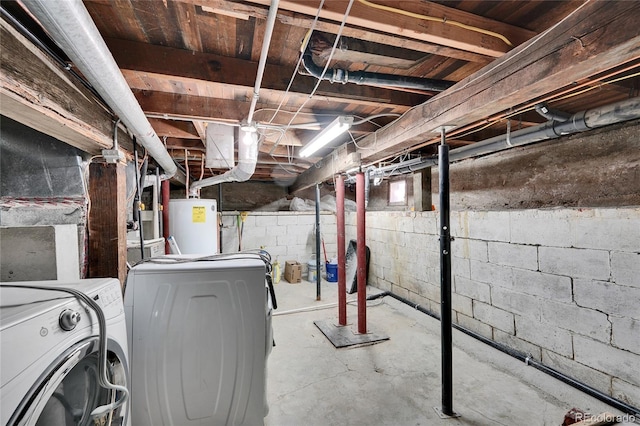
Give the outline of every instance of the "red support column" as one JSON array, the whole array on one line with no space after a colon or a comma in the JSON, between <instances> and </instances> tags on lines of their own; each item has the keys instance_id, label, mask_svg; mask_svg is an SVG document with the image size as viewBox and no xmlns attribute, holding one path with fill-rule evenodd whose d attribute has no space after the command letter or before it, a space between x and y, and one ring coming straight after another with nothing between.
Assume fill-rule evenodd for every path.
<instances>
[{"instance_id":1,"label":"red support column","mask_svg":"<svg viewBox=\"0 0 640 426\"><path fill-rule=\"evenodd\" d=\"M357 254L357 295L358 317L358 333L362 334L366 334L367 330L366 319L366 253L365 226L365 178L364 173L360 172L356 176L356 193L357 215Z\"/></svg>"},{"instance_id":2,"label":"red support column","mask_svg":"<svg viewBox=\"0 0 640 426\"><path fill-rule=\"evenodd\" d=\"M344 177L340 174L336 180L336 210L337 232L337 236L338 274L338 322L340 326L346 326L347 322L346 281L346 269L345 226L345 219L344 200L345 196Z\"/></svg>"},{"instance_id":3,"label":"red support column","mask_svg":"<svg viewBox=\"0 0 640 426\"><path fill-rule=\"evenodd\" d=\"M168 238L170 236L169 227L169 210L170 188L170 184L169 180L165 180L161 182L162 196L161 202L162 204L163 236L165 239L165 255L170 253Z\"/></svg>"}]
</instances>

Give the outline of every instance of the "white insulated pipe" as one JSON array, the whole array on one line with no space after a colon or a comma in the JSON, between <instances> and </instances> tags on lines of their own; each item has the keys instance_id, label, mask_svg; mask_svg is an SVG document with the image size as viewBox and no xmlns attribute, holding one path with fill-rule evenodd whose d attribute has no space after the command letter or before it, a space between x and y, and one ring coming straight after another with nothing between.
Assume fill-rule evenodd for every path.
<instances>
[{"instance_id":1,"label":"white insulated pipe","mask_svg":"<svg viewBox=\"0 0 640 426\"><path fill-rule=\"evenodd\" d=\"M275 25L279 3L279 0L272 0L268 14L265 29L261 54L259 61L256 79L255 81L253 95L247 120L247 125L252 125L253 117L258 99L267 59L271 41L273 29Z\"/></svg>"},{"instance_id":2,"label":"white insulated pipe","mask_svg":"<svg viewBox=\"0 0 640 426\"><path fill-rule=\"evenodd\" d=\"M254 173L256 168L258 153L258 146L257 133L244 130L241 128L239 132L238 151L238 158L237 165L226 173L194 182L190 186L190 196L196 197L200 188L228 182L243 182L249 180ZM259 92L265 68L273 30L277 15L279 0L272 0L267 19L263 44L255 82L253 96L247 120L247 125L252 125L253 116L259 96Z\"/></svg>"},{"instance_id":3,"label":"white insulated pipe","mask_svg":"<svg viewBox=\"0 0 640 426\"><path fill-rule=\"evenodd\" d=\"M174 177L184 183L184 175L180 172L144 114L98 30L81 0L22 0L23 4L40 22L52 38L58 44L97 91L141 144L163 169L167 178Z\"/></svg>"}]
</instances>

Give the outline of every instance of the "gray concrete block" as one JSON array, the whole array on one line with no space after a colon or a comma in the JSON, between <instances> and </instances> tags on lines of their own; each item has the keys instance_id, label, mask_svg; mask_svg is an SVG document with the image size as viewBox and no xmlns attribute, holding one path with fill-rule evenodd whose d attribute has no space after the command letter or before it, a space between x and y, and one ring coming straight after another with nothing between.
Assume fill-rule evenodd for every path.
<instances>
[{"instance_id":1,"label":"gray concrete block","mask_svg":"<svg viewBox=\"0 0 640 426\"><path fill-rule=\"evenodd\" d=\"M303 225L307 225L314 226L316 222L316 219L315 214L311 214L307 213L306 214L300 213L297 218L298 222L298 224ZM325 224L325 220L326 222L328 218L332 216L325 215L321 215L321 226Z\"/></svg>"},{"instance_id":2,"label":"gray concrete block","mask_svg":"<svg viewBox=\"0 0 640 426\"><path fill-rule=\"evenodd\" d=\"M579 363L568 357L563 356L543 348L541 361L543 364L553 368L560 372L586 384L606 394L611 394L611 377L608 375Z\"/></svg>"},{"instance_id":3,"label":"gray concrete block","mask_svg":"<svg viewBox=\"0 0 640 426\"><path fill-rule=\"evenodd\" d=\"M522 339L567 357L571 357L573 354L572 337L570 332L551 325L531 320L527 318L515 316L516 330L516 336Z\"/></svg>"},{"instance_id":4,"label":"gray concrete block","mask_svg":"<svg viewBox=\"0 0 640 426\"><path fill-rule=\"evenodd\" d=\"M611 275L613 280L616 284L630 286L640 288L640 253L627 253L613 251L615 252L611 252Z\"/></svg>"},{"instance_id":5,"label":"gray concrete block","mask_svg":"<svg viewBox=\"0 0 640 426\"><path fill-rule=\"evenodd\" d=\"M628 317L640 319L640 310L638 302L640 299L640 288L621 286L612 283L593 280L576 279L574 282L574 299L577 305L595 309L610 314L621 317Z\"/></svg>"},{"instance_id":6,"label":"gray concrete block","mask_svg":"<svg viewBox=\"0 0 640 426\"><path fill-rule=\"evenodd\" d=\"M469 230L468 237L472 239L491 241L495 241L510 242L510 236L509 211L489 211L487 212L468 212Z\"/></svg>"},{"instance_id":7,"label":"gray concrete block","mask_svg":"<svg viewBox=\"0 0 640 426\"><path fill-rule=\"evenodd\" d=\"M414 225L415 219L412 214L409 216L402 216L397 218L396 226L396 230L398 231L405 232L414 232Z\"/></svg>"},{"instance_id":8,"label":"gray concrete block","mask_svg":"<svg viewBox=\"0 0 640 426\"><path fill-rule=\"evenodd\" d=\"M538 270L538 249L534 246L527 246L523 245L498 242L489 242L488 247L489 262L506 266L510 266L534 271Z\"/></svg>"},{"instance_id":9,"label":"gray concrete block","mask_svg":"<svg viewBox=\"0 0 640 426\"><path fill-rule=\"evenodd\" d=\"M609 317L612 324L612 345L618 348L627 350L636 354L640 355L640 320L629 318L622 318L611 315Z\"/></svg>"},{"instance_id":10,"label":"gray concrete block","mask_svg":"<svg viewBox=\"0 0 640 426\"><path fill-rule=\"evenodd\" d=\"M514 317L512 313L502 310L491 305L474 300L473 303L473 317L480 321L510 334L515 334Z\"/></svg>"},{"instance_id":11,"label":"gray concrete block","mask_svg":"<svg viewBox=\"0 0 640 426\"><path fill-rule=\"evenodd\" d=\"M436 215L431 212L424 212L420 214L417 214L413 225L414 227L414 232L418 234L437 235L438 233L437 222Z\"/></svg>"},{"instance_id":12,"label":"gray concrete block","mask_svg":"<svg viewBox=\"0 0 640 426\"><path fill-rule=\"evenodd\" d=\"M531 343L523 340L511 334L498 329L494 328L494 339L495 341L513 349L517 350L525 354L529 354L535 359L541 359L541 350L540 346Z\"/></svg>"},{"instance_id":13,"label":"gray concrete block","mask_svg":"<svg viewBox=\"0 0 640 426\"><path fill-rule=\"evenodd\" d=\"M409 291L405 288L399 286L393 283L387 281L383 281L389 284L390 288L389 290L393 293L397 295L406 299L407 299L409 295Z\"/></svg>"},{"instance_id":14,"label":"gray concrete block","mask_svg":"<svg viewBox=\"0 0 640 426\"><path fill-rule=\"evenodd\" d=\"M552 246L557 247L570 247L572 242L570 220L572 216L564 211L559 215L557 212L548 210L515 210L510 213L511 242L519 244Z\"/></svg>"},{"instance_id":15,"label":"gray concrete block","mask_svg":"<svg viewBox=\"0 0 640 426\"><path fill-rule=\"evenodd\" d=\"M640 386L636 386L623 380L616 378L612 378L612 396L615 398L625 402L630 405L636 407L640 407Z\"/></svg>"},{"instance_id":16,"label":"gray concrete block","mask_svg":"<svg viewBox=\"0 0 640 426\"><path fill-rule=\"evenodd\" d=\"M563 276L542 273L534 271L519 269L513 269L512 273L513 277L513 289L520 292L533 295L552 300L568 302L572 302L572 283L571 278Z\"/></svg>"},{"instance_id":17,"label":"gray concrete block","mask_svg":"<svg viewBox=\"0 0 640 426\"><path fill-rule=\"evenodd\" d=\"M491 303L491 290L488 284L475 281L459 276L454 276L454 283L455 293L483 302Z\"/></svg>"},{"instance_id":18,"label":"gray concrete block","mask_svg":"<svg viewBox=\"0 0 640 426\"><path fill-rule=\"evenodd\" d=\"M470 261L471 277L473 280L487 283L496 286L506 288L514 288L512 268L500 265L472 260Z\"/></svg>"},{"instance_id":19,"label":"gray concrete block","mask_svg":"<svg viewBox=\"0 0 640 426\"><path fill-rule=\"evenodd\" d=\"M640 209L596 209L584 211L580 217L576 217L572 222L573 232L573 243L575 247L596 249L613 250L636 252L640 251Z\"/></svg>"},{"instance_id":20,"label":"gray concrete block","mask_svg":"<svg viewBox=\"0 0 640 426\"><path fill-rule=\"evenodd\" d=\"M640 355L616 348L606 344L585 337L574 335L574 358L576 361L612 376L626 381L636 386L640 386L640 375L638 375L638 366L640 366Z\"/></svg>"},{"instance_id":21,"label":"gray concrete block","mask_svg":"<svg viewBox=\"0 0 640 426\"><path fill-rule=\"evenodd\" d=\"M452 243L452 253L457 257L480 261L484 262L488 262L488 250L486 241L474 240L463 238L456 238Z\"/></svg>"},{"instance_id":22,"label":"gray concrete block","mask_svg":"<svg viewBox=\"0 0 640 426\"><path fill-rule=\"evenodd\" d=\"M452 260L452 276L463 277L469 279L470 277L470 263L469 259L465 258L453 257Z\"/></svg>"},{"instance_id":23,"label":"gray concrete block","mask_svg":"<svg viewBox=\"0 0 640 426\"><path fill-rule=\"evenodd\" d=\"M275 227L277 224L277 216L271 215L256 215L254 218L256 228L257 227ZM234 219L235 221L235 218L231 218Z\"/></svg>"},{"instance_id":24,"label":"gray concrete block","mask_svg":"<svg viewBox=\"0 0 640 426\"><path fill-rule=\"evenodd\" d=\"M400 281L400 275L398 270L394 267L390 268L384 267L383 269L383 273L382 277L386 280L395 283L399 283Z\"/></svg>"},{"instance_id":25,"label":"gray concrete block","mask_svg":"<svg viewBox=\"0 0 640 426\"><path fill-rule=\"evenodd\" d=\"M277 225L282 225L286 226L293 225L297 225L298 223L298 216L294 215L286 215L282 214L277 216Z\"/></svg>"},{"instance_id":26,"label":"gray concrete block","mask_svg":"<svg viewBox=\"0 0 640 426\"><path fill-rule=\"evenodd\" d=\"M472 299L468 297L458 294L452 292L451 299L452 305L452 309L455 311L471 317L473 316ZM440 313L440 306L439 304L437 312ZM440 298L436 301L440 304Z\"/></svg>"},{"instance_id":27,"label":"gray concrete block","mask_svg":"<svg viewBox=\"0 0 640 426\"><path fill-rule=\"evenodd\" d=\"M553 274L569 276L577 278L587 278L607 280L610 276L609 255L607 251L585 249L567 248L539 247L539 271Z\"/></svg>"},{"instance_id":28,"label":"gray concrete block","mask_svg":"<svg viewBox=\"0 0 640 426\"><path fill-rule=\"evenodd\" d=\"M534 296L528 295L503 288L494 286L491 290L492 296L492 305L512 313L524 316L529 321L539 322L541 318L540 299Z\"/></svg>"},{"instance_id":29,"label":"gray concrete block","mask_svg":"<svg viewBox=\"0 0 640 426\"><path fill-rule=\"evenodd\" d=\"M470 317L459 312L456 314L457 319L457 323L461 326L477 333L492 340L493 334L492 327L487 324Z\"/></svg>"},{"instance_id":30,"label":"gray concrete block","mask_svg":"<svg viewBox=\"0 0 640 426\"><path fill-rule=\"evenodd\" d=\"M577 334L583 335L605 343L609 343L611 338L611 324L604 313L591 309L580 307L572 303L561 303L549 300L541 304L542 321L550 325L559 327Z\"/></svg>"}]
</instances>

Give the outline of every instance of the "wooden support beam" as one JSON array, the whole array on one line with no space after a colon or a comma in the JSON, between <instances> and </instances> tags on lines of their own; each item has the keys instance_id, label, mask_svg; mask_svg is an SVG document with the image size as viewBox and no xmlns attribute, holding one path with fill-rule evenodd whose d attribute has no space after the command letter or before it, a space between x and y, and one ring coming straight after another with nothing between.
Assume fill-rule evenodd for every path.
<instances>
[{"instance_id":1,"label":"wooden support beam","mask_svg":"<svg viewBox=\"0 0 640 426\"><path fill-rule=\"evenodd\" d=\"M347 25L395 35L401 34L403 37L492 57L499 57L513 48L501 39L491 35L446 23L446 21L459 23L503 35L516 47L536 34L527 30L436 3L421 1L372 0L366 3L355 0L346 21ZM325 3L319 17L324 21L342 22L349 2L345 0L332 0ZM290 0L280 0L279 9L315 17L319 3ZM387 9L387 7L398 10L435 18L437 22L410 16ZM250 2L265 5L270 4L269 0L249 0ZM382 10L371 5L383 6Z\"/></svg>"},{"instance_id":2,"label":"wooden support beam","mask_svg":"<svg viewBox=\"0 0 640 426\"><path fill-rule=\"evenodd\" d=\"M640 2L621 2L591 1L582 5L573 13L546 32L513 50L501 58L416 108L409 111L396 121L358 142L363 162L368 163L388 158L398 153L412 149L427 140L438 140L435 132L443 125L464 126L562 89L596 74L640 58L640 28L635 20L640 13ZM295 184L294 191L330 178L336 172L335 168L326 165L303 174Z\"/></svg>"},{"instance_id":3,"label":"wooden support beam","mask_svg":"<svg viewBox=\"0 0 640 426\"><path fill-rule=\"evenodd\" d=\"M41 132L91 154L98 154L101 149L111 148L113 144L113 123L111 114L95 99L94 95L23 36L4 20L0 18L0 70L0 113ZM118 139L121 147L128 149L132 148L131 138L124 132L120 130Z\"/></svg>"},{"instance_id":4,"label":"wooden support beam","mask_svg":"<svg viewBox=\"0 0 640 426\"><path fill-rule=\"evenodd\" d=\"M124 164L91 163L89 169L89 196L91 203L88 223L89 235L89 278L109 277L118 278L123 286L126 278L127 270L126 223L127 219L126 208L126 179L125 168Z\"/></svg>"}]
</instances>

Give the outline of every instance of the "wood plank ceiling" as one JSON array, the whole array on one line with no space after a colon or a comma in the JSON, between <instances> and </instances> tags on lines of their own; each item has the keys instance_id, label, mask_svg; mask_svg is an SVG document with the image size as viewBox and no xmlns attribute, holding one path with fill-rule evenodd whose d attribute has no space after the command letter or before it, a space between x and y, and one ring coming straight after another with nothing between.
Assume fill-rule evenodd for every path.
<instances>
[{"instance_id":1,"label":"wood plank ceiling","mask_svg":"<svg viewBox=\"0 0 640 426\"><path fill-rule=\"evenodd\" d=\"M316 63L323 67L331 57L328 67L457 82L486 73L513 49L546 32L591 3L580 0L542 1L460 1L324 0L302 0L280 0L254 121L272 127L260 130L259 162L252 179L293 184L300 175L307 175L337 146L346 146L348 151L371 149L372 132L385 126L397 134L398 126L413 128L406 115L415 123L428 115L421 106L438 94L433 91L323 82L308 74L300 63L302 43L310 28L315 28L310 41ZM86 6L144 112L176 161L195 179L220 174L226 170L204 168L206 125L217 122L238 124L246 119L251 103L270 0L231 1L227 0L84 0ZM552 107L573 113L625 98L638 91L638 59L624 58L618 63L607 63L574 81L569 79L565 87L540 87L541 92L518 97L516 102L458 121L459 129L450 136L453 147L468 144L505 132L508 113L516 126L525 127L546 121L530 108L538 101L546 98ZM418 131L413 137L386 140L384 149L363 154L366 163L397 161L399 156L431 155L437 139ZM320 129L339 115L351 115L361 122L333 147L321 151L313 158L300 158L299 151ZM600 33L570 34L577 49L584 46ZM509 56L509 61L527 61L528 54ZM438 102L438 109L447 110L447 102ZM342 35L333 50L337 34Z\"/></svg>"}]
</instances>

